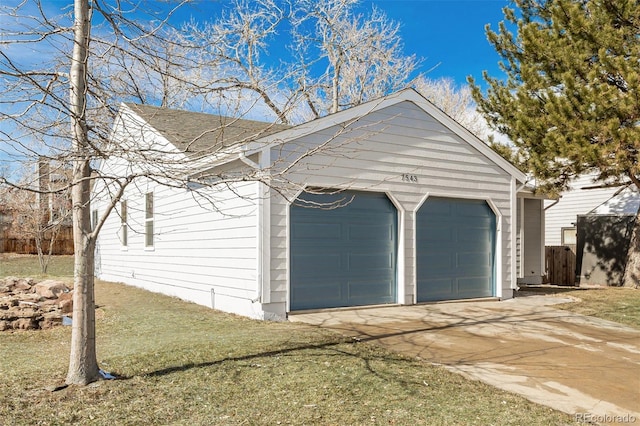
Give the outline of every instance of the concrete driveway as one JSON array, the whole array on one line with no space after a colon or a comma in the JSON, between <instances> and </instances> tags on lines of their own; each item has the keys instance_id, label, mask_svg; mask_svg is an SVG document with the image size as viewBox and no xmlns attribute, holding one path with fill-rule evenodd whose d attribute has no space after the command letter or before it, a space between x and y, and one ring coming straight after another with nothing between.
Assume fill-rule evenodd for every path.
<instances>
[{"instance_id":1,"label":"concrete driveway","mask_svg":"<svg viewBox=\"0 0 640 426\"><path fill-rule=\"evenodd\" d=\"M577 419L589 420L599 423L640 423L640 331L626 326L553 308L554 304L567 302L572 300L555 296L536 295L501 301L483 301L341 310L290 315L290 319L333 329L362 340L373 341L394 351L435 363L466 376L521 395L532 401L575 415Z\"/></svg>"}]
</instances>

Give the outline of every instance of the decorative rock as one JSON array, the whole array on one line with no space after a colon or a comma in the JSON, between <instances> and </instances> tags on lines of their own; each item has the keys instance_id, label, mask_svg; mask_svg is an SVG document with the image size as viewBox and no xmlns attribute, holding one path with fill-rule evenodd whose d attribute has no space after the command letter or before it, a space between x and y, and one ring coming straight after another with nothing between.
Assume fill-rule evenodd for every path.
<instances>
[{"instance_id":1,"label":"decorative rock","mask_svg":"<svg viewBox=\"0 0 640 426\"><path fill-rule=\"evenodd\" d=\"M19 297L19 303L38 305L38 301L39 302L43 300L47 300L37 294L33 293L29 293L25 294L18 294L17 297Z\"/></svg>"},{"instance_id":2,"label":"decorative rock","mask_svg":"<svg viewBox=\"0 0 640 426\"><path fill-rule=\"evenodd\" d=\"M41 312L39 312L39 309L29 308L25 308L17 310L17 314L18 318L30 318L34 319L39 317L41 316Z\"/></svg>"},{"instance_id":3,"label":"decorative rock","mask_svg":"<svg viewBox=\"0 0 640 426\"><path fill-rule=\"evenodd\" d=\"M60 302L66 300L72 300L73 298L73 292L71 289L71 291L63 293L58 296L58 301Z\"/></svg>"},{"instance_id":4,"label":"decorative rock","mask_svg":"<svg viewBox=\"0 0 640 426\"><path fill-rule=\"evenodd\" d=\"M13 289L13 291L17 291L26 292L31 290L32 288L32 284L26 279L18 279Z\"/></svg>"},{"instance_id":5,"label":"decorative rock","mask_svg":"<svg viewBox=\"0 0 640 426\"><path fill-rule=\"evenodd\" d=\"M64 314L69 314L73 312L73 301L74 300L70 299L68 300L64 300L60 301L58 305L61 313Z\"/></svg>"},{"instance_id":6,"label":"decorative rock","mask_svg":"<svg viewBox=\"0 0 640 426\"><path fill-rule=\"evenodd\" d=\"M10 322L15 320L19 317L15 309L11 309L4 311L0 312L0 320Z\"/></svg>"},{"instance_id":7,"label":"decorative rock","mask_svg":"<svg viewBox=\"0 0 640 426\"><path fill-rule=\"evenodd\" d=\"M14 321L13 321L12 325L13 329L27 330L31 330L39 328L38 327L38 322L36 321L32 318L20 318Z\"/></svg>"},{"instance_id":8,"label":"decorative rock","mask_svg":"<svg viewBox=\"0 0 640 426\"><path fill-rule=\"evenodd\" d=\"M62 317L57 313L49 313L44 315L42 320L40 323L40 328L43 329L49 329L62 324Z\"/></svg>"},{"instance_id":9,"label":"decorative rock","mask_svg":"<svg viewBox=\"0 0 640 426\"><path fill-rule=\"evenodd\" d=\"M0 331L48 329L63 324L63 315L69 315L72 311L72 294L64 283L52 280L48 280L38 284L31 278L20 279L15 277L10 277L0 281L0 286L3 291L9 288L9 292L0 292Z\"/></svg>"},{"instance_id":10,"label":"decorative rock","mask_svg":"<svg viewBox=\"0 0 640 426\"><path fill-rule=\"evenodd\" d=\"M52 280L48 280L35 284L34 289L35 289L35 293L42 297L51 299L56 298L60 295L64 293L69 291L65 284L61 282Z\"/></svg>"}]
</instances>

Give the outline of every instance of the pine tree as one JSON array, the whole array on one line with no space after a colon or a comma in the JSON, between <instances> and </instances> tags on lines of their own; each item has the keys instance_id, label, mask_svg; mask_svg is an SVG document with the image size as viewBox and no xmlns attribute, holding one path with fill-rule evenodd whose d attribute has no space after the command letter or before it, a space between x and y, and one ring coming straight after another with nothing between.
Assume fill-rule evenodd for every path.
<instances>
[{"instance_id":1,"label":"pine tree","mask_svg":"<svg viewBox=\"0 0 640 426\"><path fill-rule=\"evenodd\" d=\"M503 8L506 20L500 23L497 33L486 27L488 39L502 58L501 67L507 76L506 80L484 74L488 87L486 94L469 78L474 97L481 112L493 127L511 139L527 162L528 167L546 192L556 192L565 189L571 180L582 173L596 171L602 181L616 183L630 182L640 188L640 166L637 161L640 144L640 3L636 0L513 0L517 9ZM637 286L640 275L640 222L636 219L625 275L625 286Z\"/></svg>"}]
</instances>

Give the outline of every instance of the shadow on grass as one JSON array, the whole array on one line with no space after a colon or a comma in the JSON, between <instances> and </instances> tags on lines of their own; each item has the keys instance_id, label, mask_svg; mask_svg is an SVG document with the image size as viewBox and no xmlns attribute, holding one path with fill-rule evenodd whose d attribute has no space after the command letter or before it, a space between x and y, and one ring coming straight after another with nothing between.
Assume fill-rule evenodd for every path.
<instances>
[{"instance_id":1,"label":"shadow on grass","mask_svg":"<svg viewBox=\"0 0 640 426\"><path fill-rule=\"evenodd\" d=\"M262 352L234 357L228 357L213 361L197 363L189 363L184 365L165 368L139 375L143 377L159 377L175 373L184 372L193 369L205 368L214 366L229 362L237 362L268 357L272 357L285 355L300 351L309 350L318 350L330 348L347 343L355 343L352 341L345 340L337 342L329 342L321 344L311 344ZM354 356L351 353L333 348L333 350L345 355ZM131 377L117 376L119 380L133 378Z\"/></svg>"},{"instance_id":2,"label":"shadow on grass","mask_svg":"<svg viewBox=\"0 0 640 426\"><path fill-rule=\"evenodd\" d=\"M238 362L269 357L281 356L307 350L317 350L330 349L343 355L360 358L367 363L367 368L371 373L376 374L375 370L369 365L369 358L338 349L337 346L344 344L371 343L376 343L381 340L391 338L407 338L422 333L435 333L453 329L476 326L498 324L502 325L515 324L521 324L533 321L537 322L554 321L575 315L568 312L554 310L546 315L496 315L484 316L447 314L450 318L455 320L447 324L438 324L431 321L427 314L413 323L409 329L398 330L393 322L385 325L377 324L373 325L365 323L354 326L351 324L329 325L325 322L316 325L320 328L331 329L342 334L341 340L317 344L308 344L233 357L228 357L217 360L197 363L191 363L166 368L139 375L143 377L159 377L195 369L211 367L228 362ZM397 357L400 352L391 350L389 359L392 353ZM430 361L429 357L419 356L423 360ZM519 356L526 357L530 355L522 352ZM487 359L491 357L491 353L484 353ZM132 377L119 376L118 379L127 379ZM429 344L426 342L424 349L428 349ZM461 359L459 363L465 363L466 360Z\"/></svg>"}]
</instances>

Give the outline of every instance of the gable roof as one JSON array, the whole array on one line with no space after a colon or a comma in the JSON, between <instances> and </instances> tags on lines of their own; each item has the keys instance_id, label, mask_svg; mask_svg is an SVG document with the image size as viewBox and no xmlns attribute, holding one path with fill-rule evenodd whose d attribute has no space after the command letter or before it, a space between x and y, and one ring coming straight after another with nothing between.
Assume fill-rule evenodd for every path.
<instances>
[{"instance_id":1,"label":"gable roof","mask_svg":"<svg viewBox=\"0 0 640 426\"><path fill-rule=\"evenodd\" d=\"M510 162L497 153L476 136L412 88L408 88L378 99L367 102L348 109L313 120L268 136L247 144L244 150L246 156L265 148L265 143L271 141L270 146L275 146L287 141L298 138L336 126L347 126L370 113L407 101L412 102L463 140L521 183L527 182L527 176Z\"/></svg>"},{"instance_id":2,"label":"gable roof","mask_svg":"<svg viewBox=\"0 0 640 426\"><path fill-rule=\"evenodd\" d=\"M125 105L178 148L190 156L209 156L213 163L222 164L236 158L240 155L249 155L294 139L302 137L338 125L347 126L370 113L406 101L412 102L509 174L524 184L527 180L526 175L473 134L413 89L409 88L372 101L292 127L284 125L222 116L127 103ZM220 153L219 148L233 146L232 152Z\"/></svg>"},{"instance_id":3,"label":"gable roof","mask_svg":"<svg viewBox=\"0 0 640 426\"><path fill-rule=\"evenodd\" d=\"M172 144L182 152L190 156L214 154L219 148L248 143L254 140L286 129L290 127L280 124L202 113L129 103L123 104L163 136Z\"/></svg>"}]
</instances>

